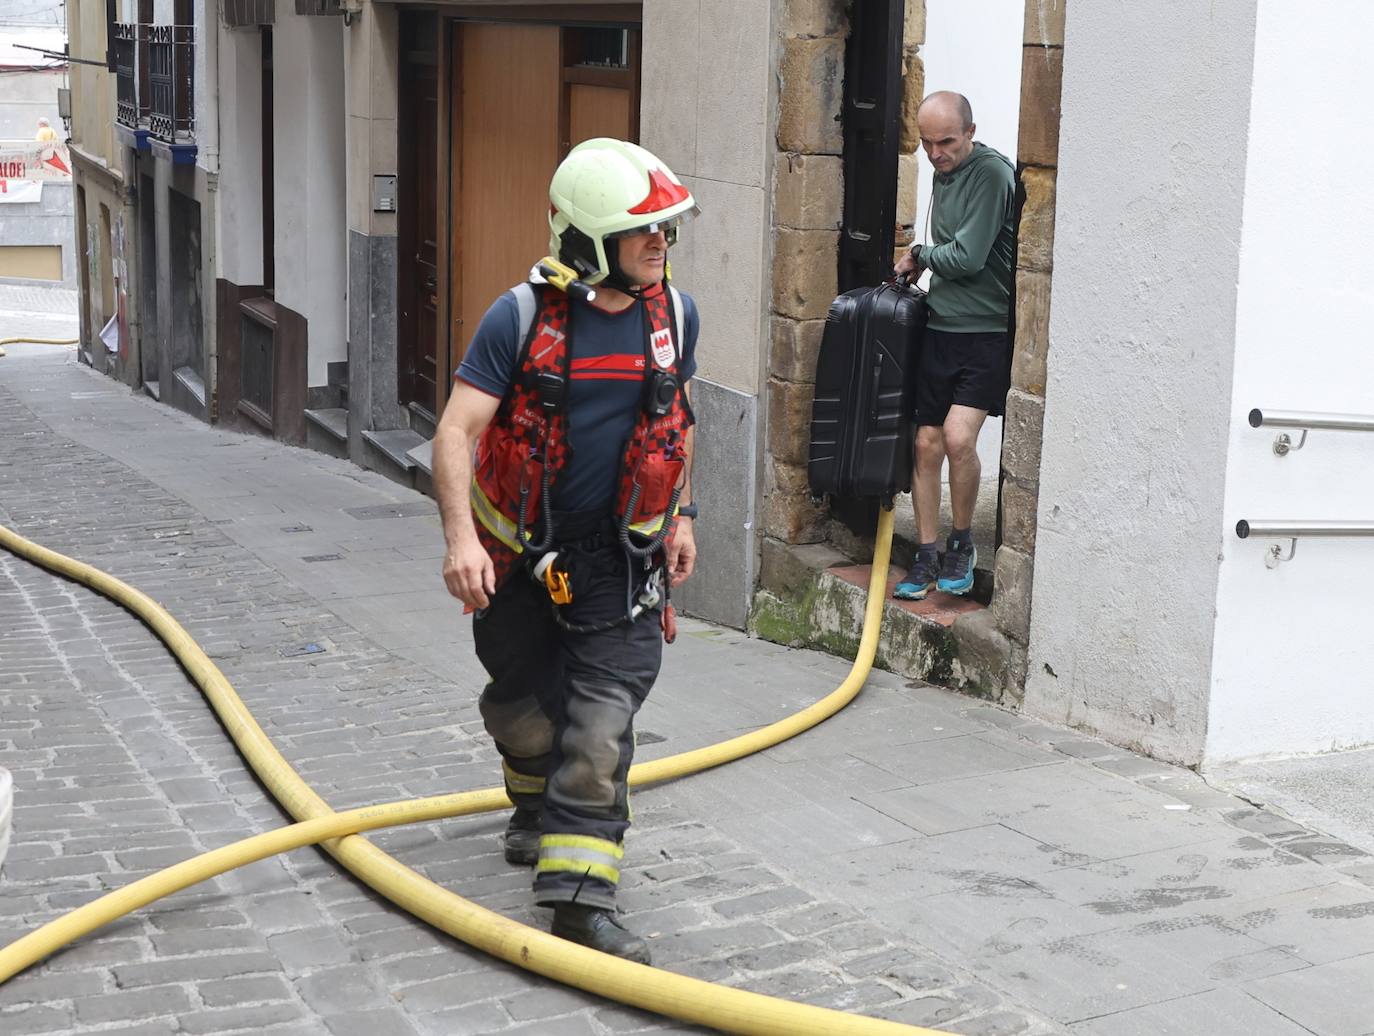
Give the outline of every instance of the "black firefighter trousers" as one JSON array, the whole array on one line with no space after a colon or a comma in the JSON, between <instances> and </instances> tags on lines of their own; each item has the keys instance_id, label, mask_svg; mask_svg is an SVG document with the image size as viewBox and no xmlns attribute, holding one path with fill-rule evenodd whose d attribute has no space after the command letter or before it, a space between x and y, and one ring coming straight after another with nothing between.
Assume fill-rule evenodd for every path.
<instances>
[{"instance_id":1,"label":"black firefighter trousers","mask_svg":"<svg viewBox=\"0 0 1374 1036\"><path fill-rule=\"evenodd\" d=\"M479 701L481 715L502 756L506 790L517 807L541 812L541 842L534 880L535 902L546 906L569 901L612 911L629 817L627 777L634 749L633 720L658 675L663 651L658 610L647 610L635 621L597 632L573 632L557 624L548 592L519 565L474 623L475 650L490 679ZM558 565L568 569L574 599L560 610L565 622L589 626L625 614L629 560L611 536L603 536L560 548ZM634 589L644 582L635 562Z\"/></svg>"}]
</instances>

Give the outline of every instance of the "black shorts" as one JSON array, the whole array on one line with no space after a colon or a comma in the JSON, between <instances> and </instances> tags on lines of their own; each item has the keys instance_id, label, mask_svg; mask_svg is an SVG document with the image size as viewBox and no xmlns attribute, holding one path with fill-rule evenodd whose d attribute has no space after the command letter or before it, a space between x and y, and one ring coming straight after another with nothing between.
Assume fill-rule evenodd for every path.
<instances>
[{"instance_id":1,"label":"black shorts","mask_svg":"<svg viewBox=\"0 0 1374 1036\"><path fill-rule=\"evenodd\" d=\"M1010 336L1008 332L951 332L926 329L917 371L914 418L916 425L943 425L950 407L956 404L986 411L992 416L1003 416L1010 383Z\"/></svg>"}]
</instances>

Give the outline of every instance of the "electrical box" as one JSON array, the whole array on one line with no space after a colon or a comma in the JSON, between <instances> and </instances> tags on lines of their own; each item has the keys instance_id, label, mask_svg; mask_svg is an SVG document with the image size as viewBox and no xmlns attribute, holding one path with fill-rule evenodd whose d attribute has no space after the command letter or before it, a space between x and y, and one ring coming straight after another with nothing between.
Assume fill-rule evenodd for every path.
<instances>
[{"instance_id":1,"label":"electrical box","mask_svg":"<svg viewBox=\"0 0 1374 1036\"><path fill-rule=\"evenodd\" d=\"M397 212L396 194L397 190L397 175L374 175L372 189L372 207L374 212Z\"/></svg>"}]
</instances>

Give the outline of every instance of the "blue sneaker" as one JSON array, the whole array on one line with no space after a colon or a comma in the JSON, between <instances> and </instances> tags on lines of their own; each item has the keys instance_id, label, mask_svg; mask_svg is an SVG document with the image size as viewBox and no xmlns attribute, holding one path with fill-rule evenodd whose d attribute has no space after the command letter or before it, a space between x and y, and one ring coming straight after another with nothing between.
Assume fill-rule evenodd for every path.
<instances>
[{"instance_id":1,"label":"blue sneaker","mask_svg":"<svg viewBox=\"0 0 1374 1036\"><path fill-rule=\"evenodd\" d=\"M946 542L946 551L941 568L937 585L938 590L955 595L964 595L972 588L974 581L974 570L977 558L976 548L972 541L957 540L951 536Z\"/></svg>"},{"instance_id":2,"label":"blue sneaker","mask_svg":"<svg viewBox=\"0 0 1374 1036\"><path fill-rule=\"evenodd\" d=\"M922 600L935 588L939 575L938 559L934 556L918 555L909 572L894 588L893 597L897 599L917 601Z\"/></svg>"}]
</instances>

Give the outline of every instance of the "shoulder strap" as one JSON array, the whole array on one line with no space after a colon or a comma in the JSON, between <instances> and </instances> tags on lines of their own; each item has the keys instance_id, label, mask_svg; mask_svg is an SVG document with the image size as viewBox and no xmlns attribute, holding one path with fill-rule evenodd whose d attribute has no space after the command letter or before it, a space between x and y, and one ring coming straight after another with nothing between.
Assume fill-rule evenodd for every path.
<instances>
[{"instance_id":1,"label":"shoulder strap","mask_svg":"<svg viewBox=\"0 0 1374 1036\"><path fill-rule=\"evenodd\" d=\"M517 303L518 339L519 343L513 377L502 401L503 406L511 397L515 387L520 381L536 331L535 318L543 298L534 284L524 282L510 289Z\"/></svg>"},{"instance_id":2,"label":"shoulder strap","mask_svg":"<svg viewBox=\"0 0 1374 1036\"><path fill-rule=\"evenodd\" d=\"M533 322L537 306L537 300L533 284L526 282L517 285L511 289L517 302L518 314L519 339L523 342L527 339Z\"/></svg>"},{"instance_id":3,"label":"shoulder strap","mask_svg":"<svg viewBox=\"0 0 1374 1036\"><path fill-rule=\"evenodd\" d=\"M684 356L685 348L685 313L681 293L669 283L668 287L671 299L676 338L676 347L679 360Z\"/></svg>"}]
</instances>

